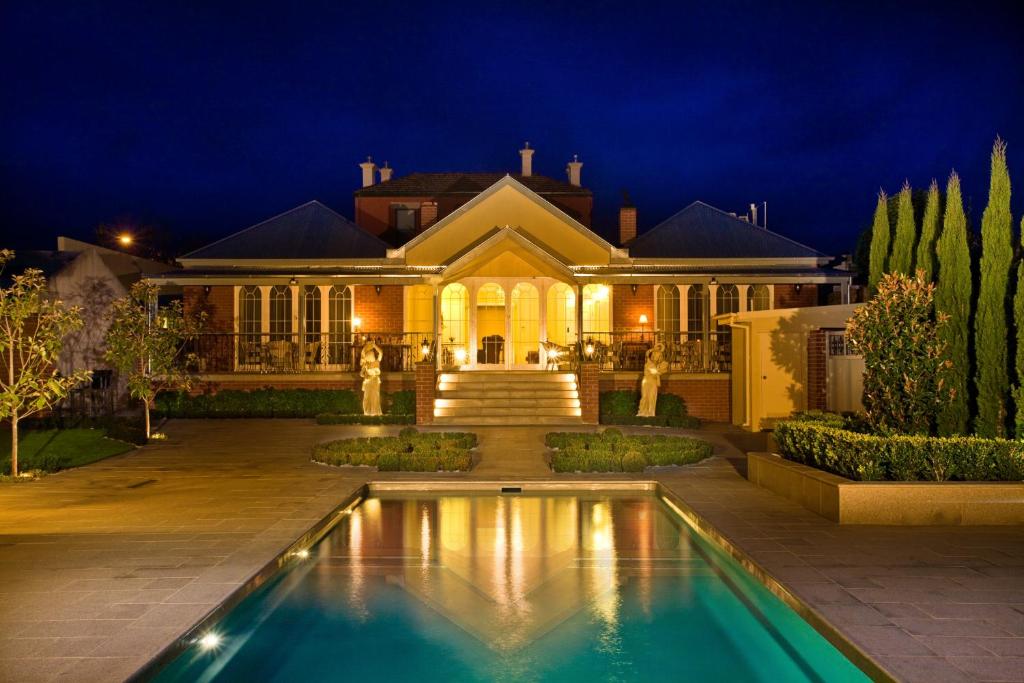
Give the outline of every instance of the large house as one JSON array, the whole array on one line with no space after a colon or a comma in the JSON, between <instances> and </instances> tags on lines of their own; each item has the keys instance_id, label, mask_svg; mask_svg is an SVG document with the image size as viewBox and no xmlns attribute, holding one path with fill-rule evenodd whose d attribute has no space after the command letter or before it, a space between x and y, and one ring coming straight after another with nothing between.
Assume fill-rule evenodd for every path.
<instances>
[{"instance_id":1,"label":"large house","mask_svg":"<svg viewBox=\"0 0 1024 683\"><path fill-rule=\"evenodd\" d=\"M157 281L182 288L188 310L206 310L209 329L197 342L194 367L210 389L262 387L359 387L359 347L371 338L384 350L385 391L418 388L418 398L433 400L433 416L440 421L467 416L532 421L582 415L575 384L546 386L582 364L597 369L600 390L637 387L645 352L656 342L664 343L671 365L661 389L683 396L693 414L709 420L729 420L732 344L718 317L733 313L849 302L851 273L831 268L833 258L758 225L756 216L738 216L696 201L638 237L635 206L620 208L618 245L590 230L593 196L581 183L582 161L569 161L566 182L532 173L532 150L526 145L520 174L418 173L392 178L392 169L363 162L363 187L355 191L354 223L317 200L304 204L181 257L182 270L154 276ZM582 417L597 409L583 400Z\"/></svg>"}]
</instances>

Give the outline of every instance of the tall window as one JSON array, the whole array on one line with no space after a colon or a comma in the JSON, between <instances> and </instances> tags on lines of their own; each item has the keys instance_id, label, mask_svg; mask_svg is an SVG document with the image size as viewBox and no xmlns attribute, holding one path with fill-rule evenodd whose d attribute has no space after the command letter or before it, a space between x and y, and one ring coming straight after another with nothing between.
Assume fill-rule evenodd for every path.
<instances>
[{"instance_id":1,"label":"tall window","mask_svg":"<svg viewBox=\"0 0 1024 683\"><path fill-rule=\"evenodd\" d=\"M351 350L353 341L352 336L352 290L348 286L335 285L330 288L328 296L328 316L329 320L328 357L330 364L345 365L352 363Z\"/></svg>"},{"instance_id":2,"label":"tall window","mask_svg":"<svg viewBox=\"0 0 1024 683\"><path fill-rule=\"evenodd\" d=\"M750 311L762 311L770 309L770 293L767 285L759 284L761 285L752 285L748 288L747 295L747 309Z\"/></svg>"},{"instance_id":3,"label":"tall window","mask_svg":"<svg viewBox=\"0 0 1024 683\"><path fill-rule=\"evenodd\" d=\"M258 342L262 329L262 300L261 291L258 286L244 286L239 289L238 314L238 330L245 340L251 342Z\"/></svg>"},{"instance_id":4,"label":"tall window","mask_svg":"<svg viewBox=\"0 0 1024 683\"><path fill-rule=\"evenodd\" d=\"M414 285L406 287L405 324L406 331L432 338L434 330L434 312L433 307L434 287L427 285Z\"/></svg>"},{"instance_id":5,"label":"tall window","mask_svg":"<svg viewBox=\"0 0 1024 683\"><path fill-rule=\"evenodd\" d=\"M292 330L292 295L290 287L281 285L270 288L270 326L269 331L271 340L286 340L290 337Z\"/></svg>"},{"instance_id":6,"label":"tall window","mask_svg":"<svg viewBox=\"0 0 1024 683\"><path fill-rule=\"evenodd\" d=\"M539 363L539 332L540 328L539 301L538 291L534 286L528 283L518 283L513 289L511 294L512 312L512 322L511 339L513 351L513 364L534 364Z\"/></svg>"},{"instance_id":7,"label":"tall window","mask_svg":"<svg viewBox=\"0 0 1024 683\"><path fill-rule=\"evenodd\" d=\"M442 343L453 343L464 346L468 340L468 291L464 285L457 283L453 283L446 286L442 292L441 303L441 311Z\"/></svg>"},{"instance_id":8,"label":"tall window","mask_svg":"<svg viewBox=\"0 0 1024 683\"><path fill-rule=\"evenodd\" d=\"M656 309L656 322L658 331L674 337L680 332L680 297L678 288L674 285L660 285L657 290Z\"/></svg>"},{"instance_id":9,"label":"tall window","mask_svg":"<svg viewBox=\"0 0 1024 683\"><path fill-rule=\"evenodd\" d=\"M569 285L559 282L549 288L547 294L547 340L564 346L576 343L576 298L575 293Z\"/></svg>"},{"instance_id":10,"label":"tall window","mask_svg":"<svg viewBox=\"0 0 1024 683\"><path fill-rule=\"evenodd\" d=\"M688 287L687 300L687 330L690 334L691 338L701 334L707 330L708 294L707 290L704 285L699 284L695 284Z\"/></svg>"},{"instance_id":11,"label":"tall window","mask_svg":"<svg viewBox=\"0 0 1024 683\"><path fill-rule=\"evenodd\" d=\"M306 286L303 290L303 315L304 343L309 344L319 342L322 329L322 296L319 286Z\"/></svg>"},{"instance_id":12,"label":"tall window","mask_svg":"<svg viewBox=\"0 0 1024 683\"><path fill-rule=\"evenodd\" d=\"M610 289L607 285L593 284L583 287L583 331L585 336L597 333L607 333L611 331L610 308Z\"/></svg>"},{"instance_id":13,"label":"tall window","mask_svg":"<svg viewBox=\"0 0 1024 683\"><path fill-rule=\"evenodd\" d=\"M716 295L716 307L717 315L739 312L739 294L738 287L734 284L723 284L718 287Z\"/></svg>"}]
</instances>

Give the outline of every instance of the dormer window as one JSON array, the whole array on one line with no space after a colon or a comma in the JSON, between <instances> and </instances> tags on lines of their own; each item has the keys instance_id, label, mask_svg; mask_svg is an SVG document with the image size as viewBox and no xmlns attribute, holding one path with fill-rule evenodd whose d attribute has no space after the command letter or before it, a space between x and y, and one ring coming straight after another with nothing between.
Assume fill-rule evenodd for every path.
<instances>
[{"instance_id":1,"label":"dormer window","mask_svg":"<svg viewBox=\"0 0 1024 683\"><path fill-rule=\"evenodd\" d=\"M397 204L392 207L393 217L392 224L396 231L404 235L411 235L415 234L417 227L417 206L405 204Z\"/></svg>"}]
</instances>

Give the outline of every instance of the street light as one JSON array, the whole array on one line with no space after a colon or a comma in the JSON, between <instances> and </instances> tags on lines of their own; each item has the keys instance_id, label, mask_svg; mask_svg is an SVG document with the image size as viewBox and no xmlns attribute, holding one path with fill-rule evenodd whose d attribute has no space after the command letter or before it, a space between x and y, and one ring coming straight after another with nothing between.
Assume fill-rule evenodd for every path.
<instances>
[{"instance_id":1,"label":"street light","mask_svg":"<svg viewBox=\"0 0 1024 683\"><path fill-rule=\"evenodd\" d=\"M130 246L134 240L133 236L129 233L126 232L119 235L117 239L119 243L123 246Z\"/></svg>"}]
</instances>

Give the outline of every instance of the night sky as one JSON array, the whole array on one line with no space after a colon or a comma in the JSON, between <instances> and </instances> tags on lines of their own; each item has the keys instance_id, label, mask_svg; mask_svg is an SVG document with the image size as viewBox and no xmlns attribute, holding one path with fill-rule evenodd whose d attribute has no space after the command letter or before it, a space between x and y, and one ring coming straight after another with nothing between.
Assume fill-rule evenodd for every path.
<instances>
[{"instance_id":1,"label":"night sky","mask_svg":"<svg viewBox=\"0 0 1024 683\"><path fill-rule=\"evenodd\" d=\"M138 221L181 236L182 246L224 235L316 197L350 218L362 159L388 160L399 175L415 171L517 171L523 140L535 147L534 171L563 179L565 162L579 153L584 184L595 191L596 228L611 234L622 188L628 188L638 208L643 230L698 198L732 212L767 200L769 228L833 253L851 251L859 231L869 223L878 187L895 192L905 177L918 187L958 169L977 225L986 200L990 148L997 133L1008 140L1015 224L1024 208L1024 34L1010 2L937 10L942 3L835 3L672 3L661 9L641 3L487 3L450 9L433 3L249 2L213 10L205 2L106 3L5 2L0 10L0 218L6 247L51 248L57 233L90 238L99 224Z\"/></svg>"}]
</instances>

